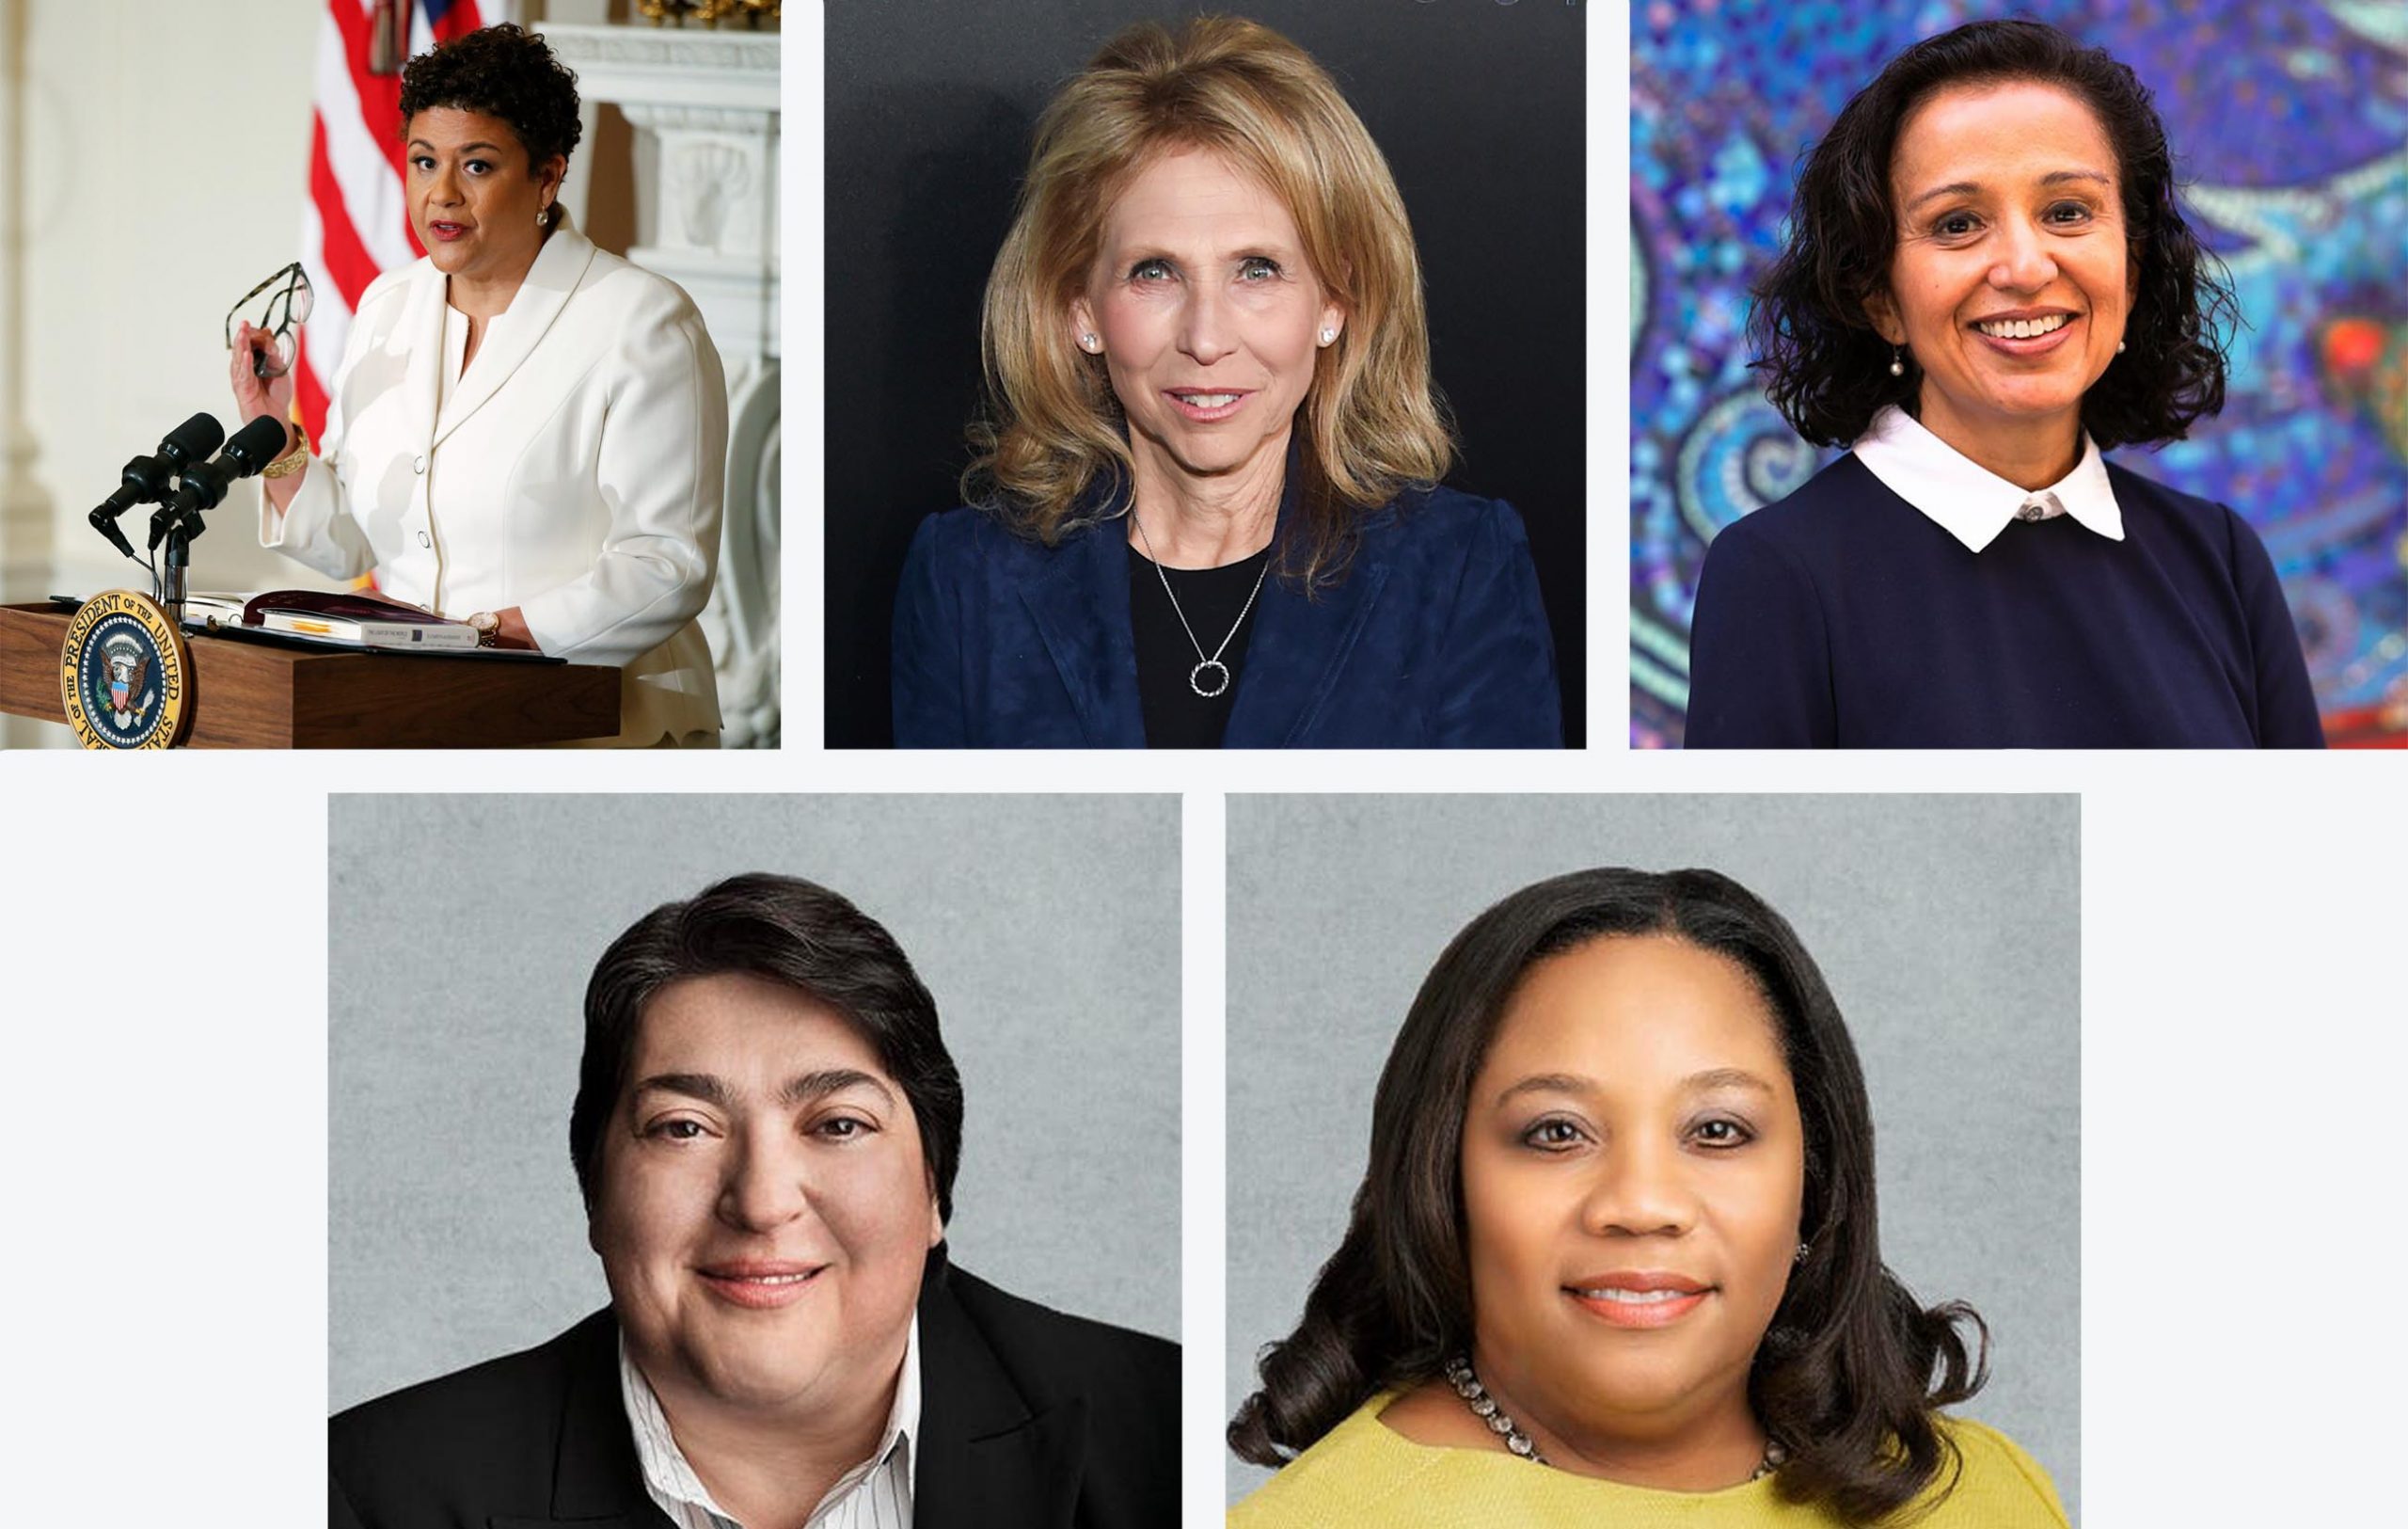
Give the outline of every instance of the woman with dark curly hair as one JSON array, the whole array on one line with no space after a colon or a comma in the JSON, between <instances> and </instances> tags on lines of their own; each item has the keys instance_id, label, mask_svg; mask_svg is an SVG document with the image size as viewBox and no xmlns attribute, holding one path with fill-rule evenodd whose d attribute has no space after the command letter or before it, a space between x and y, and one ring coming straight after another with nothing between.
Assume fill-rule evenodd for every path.
<instances>
[{"instance_id":1,"label":"woman with dark curly hair","mask_svg":"<svg viewBox=\"0 0 2408 1529\"><path fill-rule=\"evenodd\" d=\"M1715 872L1603 868L1562 875L1513 893L1463 929L1426 977L1392 1048L1375 1092L1370 1162L1343 1241L1317 1277L1296 1331L1263 1353L1261 1382L1228 1429L1235 1454L1280 1473L1230 1514L1231 1528L1600 1524L1762 1529L1915 1521L1931 1529L2063 1529L2067 1520L2044 1472L2000 1432L1936 1410L1972 1396L1987 1379L1988 1330L1966 1305L1922 1306L1883 1266L1877 1239L1871 1110L1852 1043L1832 995L1789 924L1751 892Z\"/></svg>"},{"instance_id":2,"label":"woman with dark curly hair","mask_svg":"<svg viewBox=\"0 0 2408 1529\"><path fill-rule=\"evenodd\" d=\"M2104 460L2102 448L2176 439L2224 401L2224 334L2234 302L2178 209L2171 154L2148 93L2128 67L2035 21L1970 24L1909 48L1847 104L1800 172L1787 246L1758 285L1750 326L1770 400L1807 440L1853 448L1794 494L1727 527L1709 548L1693 614L1689 746L2322 746L2321 726L2299 641L2270 559L2247 523L2228 507L2170 490Z\"/></svg>"},{"instance_id":3,"label":"woman with dark curly hair","mask_svg":"<svg viewBox=\"0 0 2408 1529\"><path fill-rule=\"evenodd\" d=\"M287 454L264 470L261 541L336 579L375 572L386 596L478 626L488 643L622 668L621 744L714 743L720 724L709 647L697 622L715 578L726 444L726 397L720 359L695 306L676 285L597 248L572 227L557 199L579 130L574 78L538 37L506 24L467 34L408 62L400 99L407 218L425 258L375 278L358 295L331 387L324 436L313 450L296 427ZM264 378L254 358L273 337L244 325L230 373L242 417L291 419L292 374Z\"/></svg>"}]
</instances>

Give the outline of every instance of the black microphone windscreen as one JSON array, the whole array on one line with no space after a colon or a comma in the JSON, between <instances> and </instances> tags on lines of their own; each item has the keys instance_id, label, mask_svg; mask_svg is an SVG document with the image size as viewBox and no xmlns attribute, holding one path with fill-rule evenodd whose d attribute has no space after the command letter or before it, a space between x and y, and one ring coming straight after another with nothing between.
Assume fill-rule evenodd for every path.
<instances>
[{"instance_id":1,"label":"black microphone windscreen","mask_svg":"<svg viewBox=\"0 0 2408 1529\"><path fill-rule=\"evenodd\" d=\"M259 471L285 451L291 438L285 422L274 415L263 415L246 425L225 443L224 456L236 470L236 476L247 477Z\"/></svg>"},{"instance_id":2,"label":"black microphone windscreen","mask_svg":"<svg viewBox=\"0 0 2408 1529\"><path fill-rule=\"evenodd\" d=\"M170 448L181 453L183 460L194 461L203 460L225 443L226 436L220 423L210 414L203 412L193 415L164 438L161 453L166 455Z\"/></svg>"}]
</instances>

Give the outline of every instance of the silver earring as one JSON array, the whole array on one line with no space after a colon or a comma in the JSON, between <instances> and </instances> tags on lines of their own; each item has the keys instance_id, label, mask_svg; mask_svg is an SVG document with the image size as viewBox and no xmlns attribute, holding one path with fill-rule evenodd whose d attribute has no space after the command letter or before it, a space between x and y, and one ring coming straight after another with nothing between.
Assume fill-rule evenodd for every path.
<instances>
[{"instance_id":1,"label":"silver earring","mask_svg":"<svg viewBox=\"0 0 2408 1529\"><path fill-rule=\"evenodd\" d=\"M1893 358L1888 369L1891 375L1894 377L1901 377L1906 374L1901 353L1898 347L1893 346Z\"/></svg>"},{"instance_id":2,"label":"silver earring","mask_svg":"<svg viewBox=\"0 0 2408 1529\"><path fill-rule=\"evenodd\" d=\"M1808 1244L1802 1242L1797 1246L1795 1253L1795 1262L1801 1265L1806 1261L1810 1253L1810 1248Z\"/></svg>"},{"instance_id":3,"label":"silver earring","mask_svg":"<svg viewBox=\"0 0 2408 1529\"><path fill-rule=\"evenodd\" d=\"M1091 332L1081 334L1080 342L1083 348L1092 353L1100 349L1100 342L1098 336Z\"/></svg>"}]
</instances>

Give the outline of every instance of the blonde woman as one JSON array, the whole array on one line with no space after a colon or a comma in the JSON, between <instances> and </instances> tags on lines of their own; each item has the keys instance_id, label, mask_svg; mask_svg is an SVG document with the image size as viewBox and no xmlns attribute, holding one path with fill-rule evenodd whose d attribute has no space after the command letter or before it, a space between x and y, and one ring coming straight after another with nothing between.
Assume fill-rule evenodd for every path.
<instances>
[{"instance_id":1,"label":"blonde woman","mask_svg":"<svg viewBox=\"0 0 2408 1529\"><path fill-rule=\"evenodd\" d=\"M1526 537L1512 507L1436 486L1454 453L1431 381L1419 266L1401 198L1383 157L1327 74L1293 43L1255 23L1214 17L1172 33L1148 23L1120 33L1043 113L1015 219L988 281L983 334L990 404L963 487L970 505L925 520L913 541L895 613L894 726L899 745L963 747L1557 747L1562 733L1550 638Z\"/></svg>"}]
</instances>

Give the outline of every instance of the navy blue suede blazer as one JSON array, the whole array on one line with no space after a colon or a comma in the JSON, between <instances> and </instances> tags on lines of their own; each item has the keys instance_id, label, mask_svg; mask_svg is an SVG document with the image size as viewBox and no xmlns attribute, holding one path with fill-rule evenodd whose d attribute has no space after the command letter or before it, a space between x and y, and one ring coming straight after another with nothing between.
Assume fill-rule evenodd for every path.
<instances>
[{"instance_id":1,"label":"navy blue suede blazer","mask_svg":"<svg viewBox=\"0 0 2408 1529\"><path fill-rule=\"evenodd\" d=\"M2106 468L2123 519L2125 541L2109 541L2067 517L2010 524L1978 555L1888 487L1852 454L1838 458L1793 494L1724 528L1710 545L1693 612L1687 747L2321 747L2321 724L2300 644L2273 564L2253 530L2229 508L2162 486L2111 463Z\"/></svg>"},{"instance_id":2,"label":"navy blue suede blazer","mask_svg":"<svg viewBox=\"0 0 2408 1529\"><path fill-rule=\"evenodd\" d=\"M1443 488L1408 491L1361 522L1361 544L1341 582L1307 595L1275 572L1262 588L1223 745L1230 747L1560 747L1562 727L1551 638L1526 536L1512 506ZM1125 523L1115 518L1067 534L1052 549L1017 534L975 508L958 508L923 520L910 550L895 609L892 678L895 741L905 747L1145 747L1132 627Z\"/></svg>"}]
</instances>

